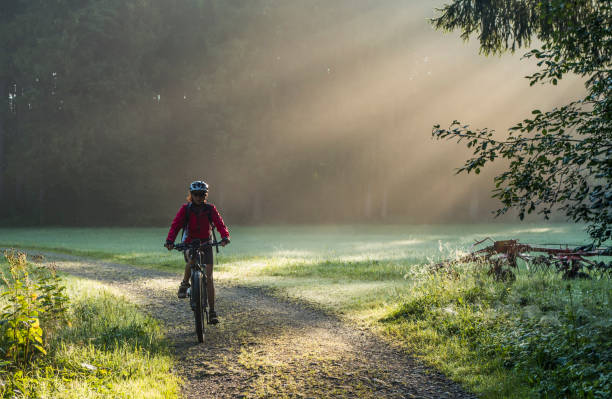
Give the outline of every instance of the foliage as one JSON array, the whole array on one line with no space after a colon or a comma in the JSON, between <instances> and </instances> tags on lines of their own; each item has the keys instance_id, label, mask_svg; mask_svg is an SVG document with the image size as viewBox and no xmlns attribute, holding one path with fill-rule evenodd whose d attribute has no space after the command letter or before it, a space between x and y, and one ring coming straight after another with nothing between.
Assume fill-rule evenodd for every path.
<instances>
[{"instance_id":1,"label":"foliage","mask_svg":"<svg viewBox=\"0 0 612 399\"><path fill-rule=\"evenodd\" d=\"M18 353L17 359L3 357L0 363L0 398L25 397L59 397L70 398L93 397L178 397L178 380L171 372L172 360L169 354L168 345L161 332L160 326L155 320L139 311L137 307L107 293L99 287L76 280L70 284L70 298L64 284L53 270L28 264L23 253L5 252L10 275L3 280L6 285L2 298L11 306L12 311L8 322L2 323L1 349L8 348L9 353ZM20 328L10 328L10 319L32 316L20 324ZM32 299L30 305L24 304L28 298ZM87 292L95 290L95 296Z\"/></svg>"},{"instance_id":2,"label":"foliage","mask_svg":"<svg viewBox=\"0 0 612 399\"><path fill-rule=\"evenodd\" d=\"M607 304L608 298L574 297L578 295L590 294L584 287L558 284L557 290L566 300L564 306L557 308L550 306L551 310L558 310L538 318L515 320L512 329L493 331L492 334L498 344L494 351L495 355L503 357L505 367L525 375L530 385L540 397L592 397L601 398L608 397L612 391L612 343L612 325Z\"/></svg>"},{"instance_id":3,"label":"foliage","mask_svg":"<svg viewBox=\"0 0 612 399\"><path fill-rule=\"evenodd\" d=\"M541 323L528 322L517 325L510 331L495 334L495 338L501 341L497 353L503 354L506 366L518 373L528 372L527 378L536 393L542 397L591 397L604 398L609 396L612 391L612 325L609 320L601 320L597 323L579 322L573 315L571 309L561 314L559 321L561 328L548 326Z\"/></svg>"},{"instance_id":4,"label":"foliage","mask_svg":"<svg viewBox=\"0 0 612 399\"><path fill-rule=\"evenodd\" d=\"M485 397L557 397L606 398L612 393L611 357L612 327L609 308L610 293L594 287L593 282L574 282L569 284L548 272L523 274L512 284L498 282L486 275L483 268L470 271L464 268L450 280L447 274L437 274L421 283L415 293L388 313L381 321L389 333L398 337L421 356L474 388ZM477 373L487 374L494 384L489 387L470 379L461 368L468 364Z\"/></svg>"},{"instance_id":5,"label":"foliage","mask_svg":"<svg viewBox=\"0 0 612 399\"><path fill-rule=\"evenodd\" d=\"M0 315L0 350L3 359L0 363L0 372L13 371L13 377L9 379L9 385L3 388L5 393L17 391L25 393L22 381L23 370L29 369L39 361L41 356L47 355L50 340L53 333L60 324L68 322L66 317L68 302L64 286L54 270L44 267L30 268L27 262L25 253L10 251L4 251L4 257L8 260L10 276L2 276L5 288L0 296L5 302Z\"/></svg>"},{"instance_id":6,"label":"foliage","mask_svg":"<svg viewBox=\"0 0 612 399\"><path fill-rule=\"evenodd\" d=\"M479 32L481 50L486 53L500 52L529 44L533 35L543 42L541 49L532 49L524 57L536 59L541 71L528 76L531 85L538 83L549 83L555 85L569 72L585 78L586 97L549 111L534 110L532 118L523 121L510 128L508 138L500 139L490 129L474 129L455 121L446 129L435 124L432 134L439 139L464 140L473 151L473 155L457 172L480 173L481 168L498 159L508 160L507 170L496 177L493 197L499 199L503 205L496 213L502 214L513 208L518 209L520 218L535 211L547 218L556 207L574 221L587 223L589 233L597 245L612 238L612 37L612 3L604 0L541 1L527 0L497 0L492 2L476 0L456 0L441 10L443 15L433 20L435 28L447 30L462 29L462 38L467 39L473 32Z\"/></svg>"},{"instance_id":7,"label":"foliage","mask_svg":"<svg viewBox=\"0 0 612 399\"><path fill-rule=\"evenodd\" d=\"M66 315L68 299L64 292L65 288L54 271L41 267L33 270L34 280L29 272L25 254L5 251L4 255L9 263L10 277L2 277L6 287L0 296L7 302L0 317L1 328L0 339L3 345L4 357L16 366L23 367L34 359L35 355L45 355L50 334L59 323L66 321Z\"/></svg>"},{"instance_id":8,"label":"foliage","mask_svg":"<svg viewBox=\"0 0 612 399\"><path fill-rule=\"evenodd\" d=\"M26 270L25 253L18 256L10 254L4 254L11 264L10 268L12 283L5 279L7 289L2 293L2 297L6 298L8 302L4 307L0 320L2 324L2 346L5 358L10 359L10 362L19 365L27 364L36 353L47 354L43 346L43 331L40 325L39 316L42 310L37 304L37 295Z\"/></svg>"}]
</instances>

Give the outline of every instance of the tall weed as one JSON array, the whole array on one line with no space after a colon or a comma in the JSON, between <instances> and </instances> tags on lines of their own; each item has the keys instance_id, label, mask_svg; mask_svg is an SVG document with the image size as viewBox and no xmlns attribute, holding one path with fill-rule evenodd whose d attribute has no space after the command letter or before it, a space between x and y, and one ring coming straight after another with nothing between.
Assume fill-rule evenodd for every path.
<instances>
[{"instance_id":1,"label":"tall weed","mask_svg":"<svg viewBox=\"0 0 612 399\"><path fill-rule=\"evenodd\" d=\"M34 268L29 267L24 253L9 251L5 251L4 256L8 263L9 276L1 275L5 288L1 295L5 303L0 314L0 338L2 354L5 359L5 366L11 364L20 368L34 360L36 356L45 355L47 351L45 348L52 333L59 323L66 320L66 315L68 299L65 293L65 289L54 270L42 267Z\"/></svg>"},{"instance_id":2,"label":"tall weed","mask_svg":"<svg viewBox=\"0 0 612 399\"><path fill-rule=\"evenodd\" d=\"M66 321L68 298L65 293L65 288L53 269L29 266L24 253L12 251L5 251L4 256L8 264L8 275L2 274L2 281L5 287L0 296L3 301L2 311L0 315L0 354L3 358L0 362L0 374L6 375L5 380L0 386L0 396L11 395L27 395L27 373L47 352L50 339L59 324Z\"/></svg>"}]
</instances>

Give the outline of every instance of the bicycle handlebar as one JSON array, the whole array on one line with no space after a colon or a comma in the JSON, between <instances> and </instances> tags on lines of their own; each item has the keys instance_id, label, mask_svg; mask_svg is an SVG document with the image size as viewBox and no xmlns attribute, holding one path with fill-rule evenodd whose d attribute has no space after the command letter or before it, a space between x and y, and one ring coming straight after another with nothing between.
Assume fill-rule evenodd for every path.
<instances>
[{"instance_id":1,"label":"bicycle handlebar","mask_svg":"<svg viewBox=\"0 0 612 399\"><path fill-rule=\"evenodd\" d=\"M175 244L173 249L180 251L183 251L187 249L194 249L201 248L209 246L214 247L212 246L217 247L221 245L221 242L202 242L194 241L196 242L187 243L183 243Z\"/></svg>"}]
</instances>

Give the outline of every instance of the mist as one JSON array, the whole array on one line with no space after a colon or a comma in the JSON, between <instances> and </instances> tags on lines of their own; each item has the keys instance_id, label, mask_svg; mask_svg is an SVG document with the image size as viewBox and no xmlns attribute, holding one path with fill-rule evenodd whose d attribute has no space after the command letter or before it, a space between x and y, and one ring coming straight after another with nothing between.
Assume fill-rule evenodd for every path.
<instances>
[{"instance_id":1,"label":"mist","mask_svg":"<svg viewBox=\"0 0 612 399\"><path fill-rule=\"evenodd\" d=\"M168 223L185 198L189 182L200 178L211 184L209 200L217 206L228 224L312 223L429 223L490 221L498 203L490 198L494 176L504 165L500 163L475 177L453 174L470 154L461 144L431 140L432 125L448 125L455 119L477 128L491 127L501 134L536 108L545 110L578 98L585 90L578 78L568 77L557 86L530 86L526 76L538 70L534 63L520 58L527 49L500 56L480 56L476 39L464 44L456 33L436 32L428 22L443 1L306 0L294 2L270 1L192 1L143 2L129 10L117 4L117 14L131 25L128 32L149 30L154 33L125 36L102 47L78 35L96 51L81 55L80 63L45 59L43 72L18 68L19 48L6 55L18 72L7 81L9 102L3 114L2 179L2 224L107 225L162 225ZM39 80L47 79L54 94L35 99L27 92ZM112 81L112 89L91 87L96 80ZM139 26L136 22L150 19L158 22ZM101 22L109 30L114 18ZM36 46L28 53L37 59Z\"/></svg>"}]
</instances>

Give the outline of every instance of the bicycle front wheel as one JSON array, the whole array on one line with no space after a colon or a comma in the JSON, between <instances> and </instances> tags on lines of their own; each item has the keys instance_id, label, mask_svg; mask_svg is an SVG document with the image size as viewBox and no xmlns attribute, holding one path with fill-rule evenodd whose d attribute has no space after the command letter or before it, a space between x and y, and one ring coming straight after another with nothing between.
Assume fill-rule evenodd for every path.
<instances>
[{"instance_id":1,"label":"bicycle front wheel","mask_svg":"<svg viewBox=\"0 0 612 399\"><path fill-rule=\"evenodd\" d=\"M193 274L192 283L192 298L194 305L193 309L194 313L197 339L200 343L204 342L204 327L205 319L204 315L205 311L205 307L203 305L203 300L206 294L206 290L204 286L203 276L201 271L196 270Z\"/></svg>"}]
</instances>

